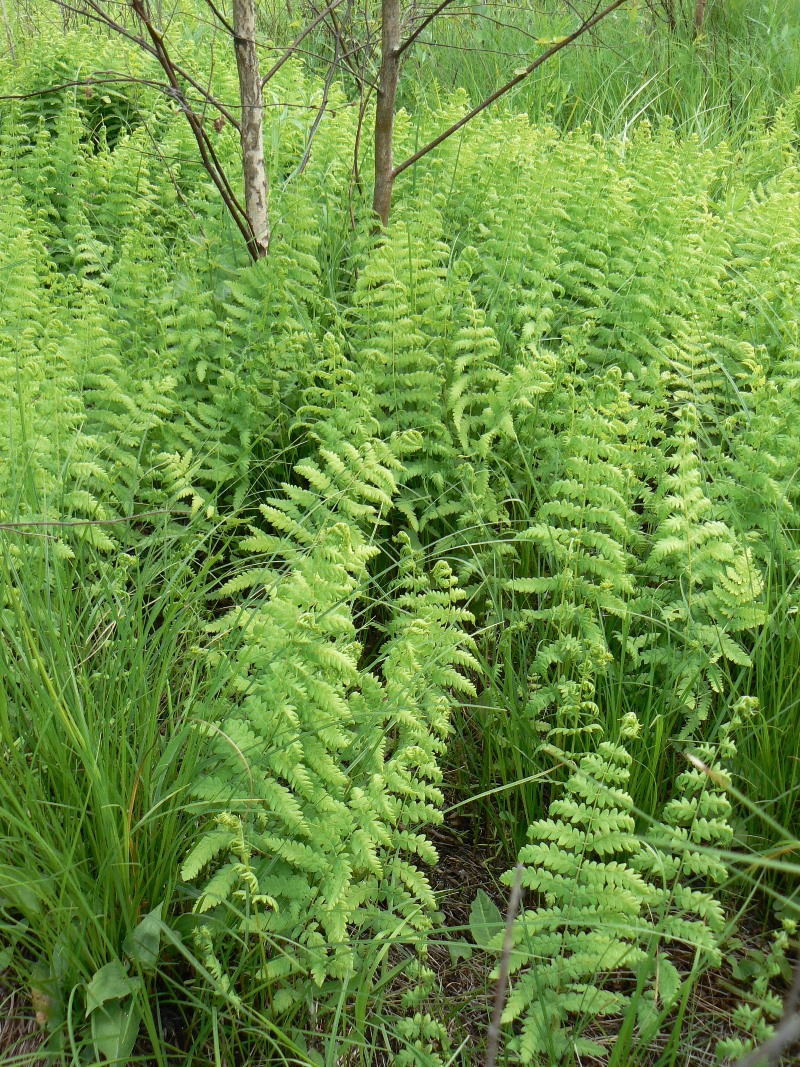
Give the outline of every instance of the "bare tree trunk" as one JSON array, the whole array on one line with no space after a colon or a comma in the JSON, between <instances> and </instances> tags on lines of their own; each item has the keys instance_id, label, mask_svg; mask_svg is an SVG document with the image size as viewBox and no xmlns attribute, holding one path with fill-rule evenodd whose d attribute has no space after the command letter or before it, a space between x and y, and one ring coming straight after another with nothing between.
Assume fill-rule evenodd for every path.
<instances>
[{"instance_id":1,"label":"bare tree trunk","mask_svg":"<svg viewBox=\"0 0 800 1067\"><path fill-rule=\"evenodd\" d=\"M394 178L393 155L394 116L400 61L400 0L382 0L382 24L381 63L375 123L375 170L373 210L384 226L388 223L390 211Z\"/></svg>"},{"instance_id":2,"label":"bare tree trunk","mask_svg":"<svg viewBox=\"0 0 800 1067\"><path fill-rule=\"evenodd\" d=\"M16 62L16 55L14 42L6 8L5 0L0 0L0 7L8 41L10 55L13 62Z\"/></svg>"},{"instance_id":3,"label":"bare tree trunk","mask_svg":"<svg viewBox=\"0 0 800 1067\"><path fill-rule=\"evenodd\" d=\"M257 258L262 258L268 254L270 238L270 227L268 201L268 179L265 160L263 138L263 95L256 43L256 21L255 0L233 0L233 14L234 42L239 81L241 109L241 126L240 131L246 212L252 233L251 253Z\"/></svg>"},{"instance_id":4,"label":"bare tree trunk","mask_svg":"<svg viewBox=\"0 0 800 1067\"><path fill-rule=\"evenodd\" d=\"M707 0L696 0L695 15L695 31L699 33L702 28L707 4Z\"/></svg>"}]
</instances>

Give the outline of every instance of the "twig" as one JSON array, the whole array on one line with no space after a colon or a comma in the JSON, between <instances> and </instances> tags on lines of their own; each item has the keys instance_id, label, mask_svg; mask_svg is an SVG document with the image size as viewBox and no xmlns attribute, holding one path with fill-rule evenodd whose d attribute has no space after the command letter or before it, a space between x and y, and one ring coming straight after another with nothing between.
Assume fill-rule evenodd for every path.
<instances>
[{"instance_id":1,"label":"twig","mask_svg":"<svg viewBox=\"0 0 800 1067\"><path fill-rule=\"evenodd\" d=\"M2 11L2 16L6 32L12 62L16 63L17 60L15 46L6 7L5 0L0 0L0 11Z\"/></svg>"},{"instance_id":2,"label":"twig","mask_svg":"<svg viewBox=\"0 0 800 1067\"><path fill-rule=\"evenodd\" d=\"M425 17L415 31L399 47L398 55L402 55L417 39L430 23L456 0L442 0L442 2L431 12Z\"/></svg>"},{"instance_id":3,"label":"twig","mask_svg":"<svg viewBox=\"0 0 800 1067\"><path fill-rule=\"evenodd\" d=\"M352 171L348 194L349 210L352 230L355 231L357 225L355 216L354 203L354 193L356 189L363 195L363 191L359 166L359 157L361 140L366 112L373 89L368 88L366 92L362 92L354 142Z\"/></svg>"},{"instance_id":4,"label":"twig","mask_svg":"<svg viewBox=\"0 0 800 1067\"><path fill-rule=\"evenodd\" d=\"M167 88L164 83L149 79L141 78L130 75L121 75L112 77L103 77L89 76L83 79L65 82L42 89L24 93L0 95L0 100L25 100L53 94L71 88L84 88L107 84L124 83L142 84L164 92Z\"/></svg>"},{"instance_id":5,"label":"twig","mask_svg":"<svg viewBox=\"0 0 800 1067\"><path fill-rule=\"evenodd\" d=\"M522 27L509 22L505 22L497 18L491 16L482 11L467 8L462 10L449 11L443 17L449 19L457 19L466 15L472 18L481 19L490 23L502 29L510 30L519 35L536 42L541 38L541 33L537 33L526 30ZM429 45L432 42L424 42Z\"/></svg>"},{"instance_id":6,"label":"twig","mask_svg":"<svg viewBox=\"0 0 800 1067\"><path fill-rule=\"evenodd\" d=\"M171 90L170 94L181 108L194 135L204 166L215 185L233 220L243 237L253 261L260 258L254 233L246 211L239 201L216 155L215 149L198 116L189 105L178 80L179 72L167 48L164 36L153 24L142 0L131 0L131 7L146 29L152 43L151 49L168 78Z\"/></svg>"},{"instance_id":7,"label":"twig","mask_svg":"<svg viewBox=\"0 0 800 1067\"><path fill-rule=\"evenodd\" d=\"M369 47L369 38L358 44L349 47L345 37L346 28L351 29L353 23L352 14L353 0L347 0L347 4L344 14L344 23L340 22L339 15L337 11L330 11L329 18L328 31L333 38L335 46L341 56L342 61L363 91L363 86L359 80L359 72L355 57ZM316 14L314 3L310 2L311 11Z\"/></svg>"},{"instance_id":8,"label":"twig","mask_svg":"<svg viewBox=\"0 0 800 1067\"><path fill-rule=\"evenodd\" d=\"M515 878L509 900L500 966L491 1021L489 1026L485 1067L495 1067L499 1049L502 1017L507 994L514 924L521 900L523 866L518 863L515 869Z\"/></svg>"},{"instance_id":9,"label":"twig","mask_svg":"<svg viewBox=\"0 0 800 1067\"><path fill-rule=\"evenodd\" d=\"M284 188L296 177L302 174L309 160L315 136L327 109L330 90L338 65L339 41L337 37L334 47L334 56L329 68L324 87L322 99L318 110L310 130L305 151L300 163L284 184Z\"/></svg>"},{"instance_id":10,"label":"twig","mask_svg":"<svg viewBox=\"0 0 800 1067\"><path fill-rule=\"evenodd\" d=\"M204 0L211 11L231 36L235 37L236 35L233 27L221 11L220 12L212 0Z\"/></svg>"},{"instance_id":11,"label":"twig","mask_svg":"<svg viewBox=\"0 0 800 1067\"><path fill-rule=\"evenodd\" d=\"M300 34L286 49L283 54L261 80L262 88L275 76L285 63L292 55L305 38L310 33L338 6L344 1L342 0L333 0L324 11L308 24Z\"/></svg>"},{"instance_id":12,"label":"twig","mask_svg":"<svg viewBox=\"0 0 800 1067\"><path fill-rule=\"evenodd\" d=\"M66 0L53 0L58 7L96 22L107 29L112 30L138 46L144 51L160 61L158 49L142 36L135 33L111 17L103 7L94 0L84 0L93 11L73 6ZM211 94L188 72L178 63L172 62L173 70L198 92L238 130L239 122L224 104Z\"/></svg>"}]
</instances>

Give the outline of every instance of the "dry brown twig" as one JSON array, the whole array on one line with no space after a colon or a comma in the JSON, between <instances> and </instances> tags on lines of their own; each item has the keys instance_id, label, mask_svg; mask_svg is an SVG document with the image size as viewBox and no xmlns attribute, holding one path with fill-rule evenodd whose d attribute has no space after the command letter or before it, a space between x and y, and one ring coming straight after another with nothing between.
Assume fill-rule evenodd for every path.
<instances>
[{"instance_id":1,"label":"dry brown twig","mask_svg":"<svg viewBox=\"0 0 800 1067\"><path fill-rule=\"evenodd\" d=\"M509 900L501 958L491 1021L489 1026L485 1067L495 1067L499 1050L502 1017L507 995L513 937L514 923L521 903L523 866L518 863L515 869L515 878Z\"/></svg>"}]
</instances>

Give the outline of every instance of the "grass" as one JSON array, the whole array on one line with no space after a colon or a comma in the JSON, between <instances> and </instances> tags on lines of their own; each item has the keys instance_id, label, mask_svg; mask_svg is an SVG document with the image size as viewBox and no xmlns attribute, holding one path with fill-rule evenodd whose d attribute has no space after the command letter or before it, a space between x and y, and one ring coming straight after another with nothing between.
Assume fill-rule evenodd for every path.
<instances>
[{"instance_id":1,"label":"grass","mask_svg":"<svg viewBox=\"0 0 800 1067\"><path fill-rule=\"evenodd\" d=\"M498 104L502 108L526 112L536 121L547 119L568 130L586 123L608 136L624 136L639 120L668 121L682 134L710 141L744 139L754 119L772 114L800 82L800 10L791 0L736 1L710 4L703 33L696 38L682 19L674 31L644 2L631 2L602 23L587 39L560 53ZM562 4L525 3L460 5L457 14L434 22L404 73L403 90L412 109L421 101L430 102L461 87L475 103L506 81L543 46L536 41L558 37L575 25L575 16ZM465 48L475 48L470 61L464 62ZM575 11L594 11L593 5L577 5Z\"/></svg>"},{"instance_id":2,"label":"grass","mask_svg":"<svg viewBox=\"0 0 800 1067\"><path fill-rule=\"evenodd\" d=\"M23 987L34 981L42 1020L57 1039L66 1023L70 1033L80 1033L86 982L110 959L124 959L126 942L146 914L163 905L165 915L179 909L177 871L194 827L188 790L203 766L202 738L193 727L218 683L194 650L202 632L207 586L213 557L192 530L154 529L138 555L114 564L77 542L74 559L65 559L52 542L48 527L3 534L0 550L0 720L5 756L0 785L0 893L3 940L18 947L13 959L38 958L33 974L18 974ZM154 998L140 997L146 1032L154 1039L160 1030ZM154 976L143 973L145 991L152 992Z\"/></svg>"},{"instance_id":3,"label":"grass","mask_svg":"<svg viewBox=\"0 0 800 1067\"><path fill-rule=\"evenodd\" d=\"M643 118L655 125L668 121L684 136L695 136L709 142L745 140L755 120L771 116L800 83L800 10L792 0L710 0L702 32L696 36L693 26L694 0L675 0L678 16L671 30L664 13L668 0L631 0L586 37L556 56L494 106L500 111L525 112L535 121L549 121L566 130L586 124L608 136L625 136ZM569 4L555 0L507 0L502 4L468 2L444 11L419 38L406 63L400 82L400 101L412 113L447 102L458 89L475 105L528 64L550 41L576 28L577 16L594 14L597 5L584 0ZM271 4L265 11L265 36L279 44L292 40L302 23L302 4L288 12L283 4ZM310 67L323 73L330 50L330 41L322 31L310 35L306 58Z\"/></svg>"}]
</instances>

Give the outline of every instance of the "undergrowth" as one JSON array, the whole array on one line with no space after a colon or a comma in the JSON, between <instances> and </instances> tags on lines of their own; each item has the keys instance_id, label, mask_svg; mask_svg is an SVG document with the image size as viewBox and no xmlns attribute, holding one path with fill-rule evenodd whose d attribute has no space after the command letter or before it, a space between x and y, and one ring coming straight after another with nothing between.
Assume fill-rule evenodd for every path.
<instances>
[{"instance_id":1,"label":"undergrowth","mask_svg":"<svg viewBox=\"0 0 800 1067\"><path fill-rule=\"evenodd\" d=\"M795 939L798 700L797 696L800 212L796 95L731 148L641 122L617 140L502 113L475 124L399 182L394 221L377 239L348 171L357 115L343 106L321 123L307 167L296 176L307 127L270 110L275 230L270 260L248 266L198 168L181 117L139 83L101 97L77 92L3 104L0 129L0 653L0 974L28 997L42 1029L41 1055L65 1062L117 1061L436 1065L477 1062L432 960L444 943L456 964L472 953L488 987L503 944L503 914L479 897L470 933L445 928L430 878L444 809L469 810L471 835L525 891L514 929L503 1063L680 1063L700 1023L695 999L704 982L727 982L743 1004L719 1030L719 1056L730 1058L769 1032ZM104 44L80 28L31 50L2 76L12 94L35 91L58 70L105 66ZM462 95L400 117L398 137L407 149L465 109ZM311 101L320 88L300 64L286 64L275 92ZM773 938L756 961L743 953L754 900ZM236 138L221 128L217 152L233 168Z\"/></svg>"}]
</instances>

